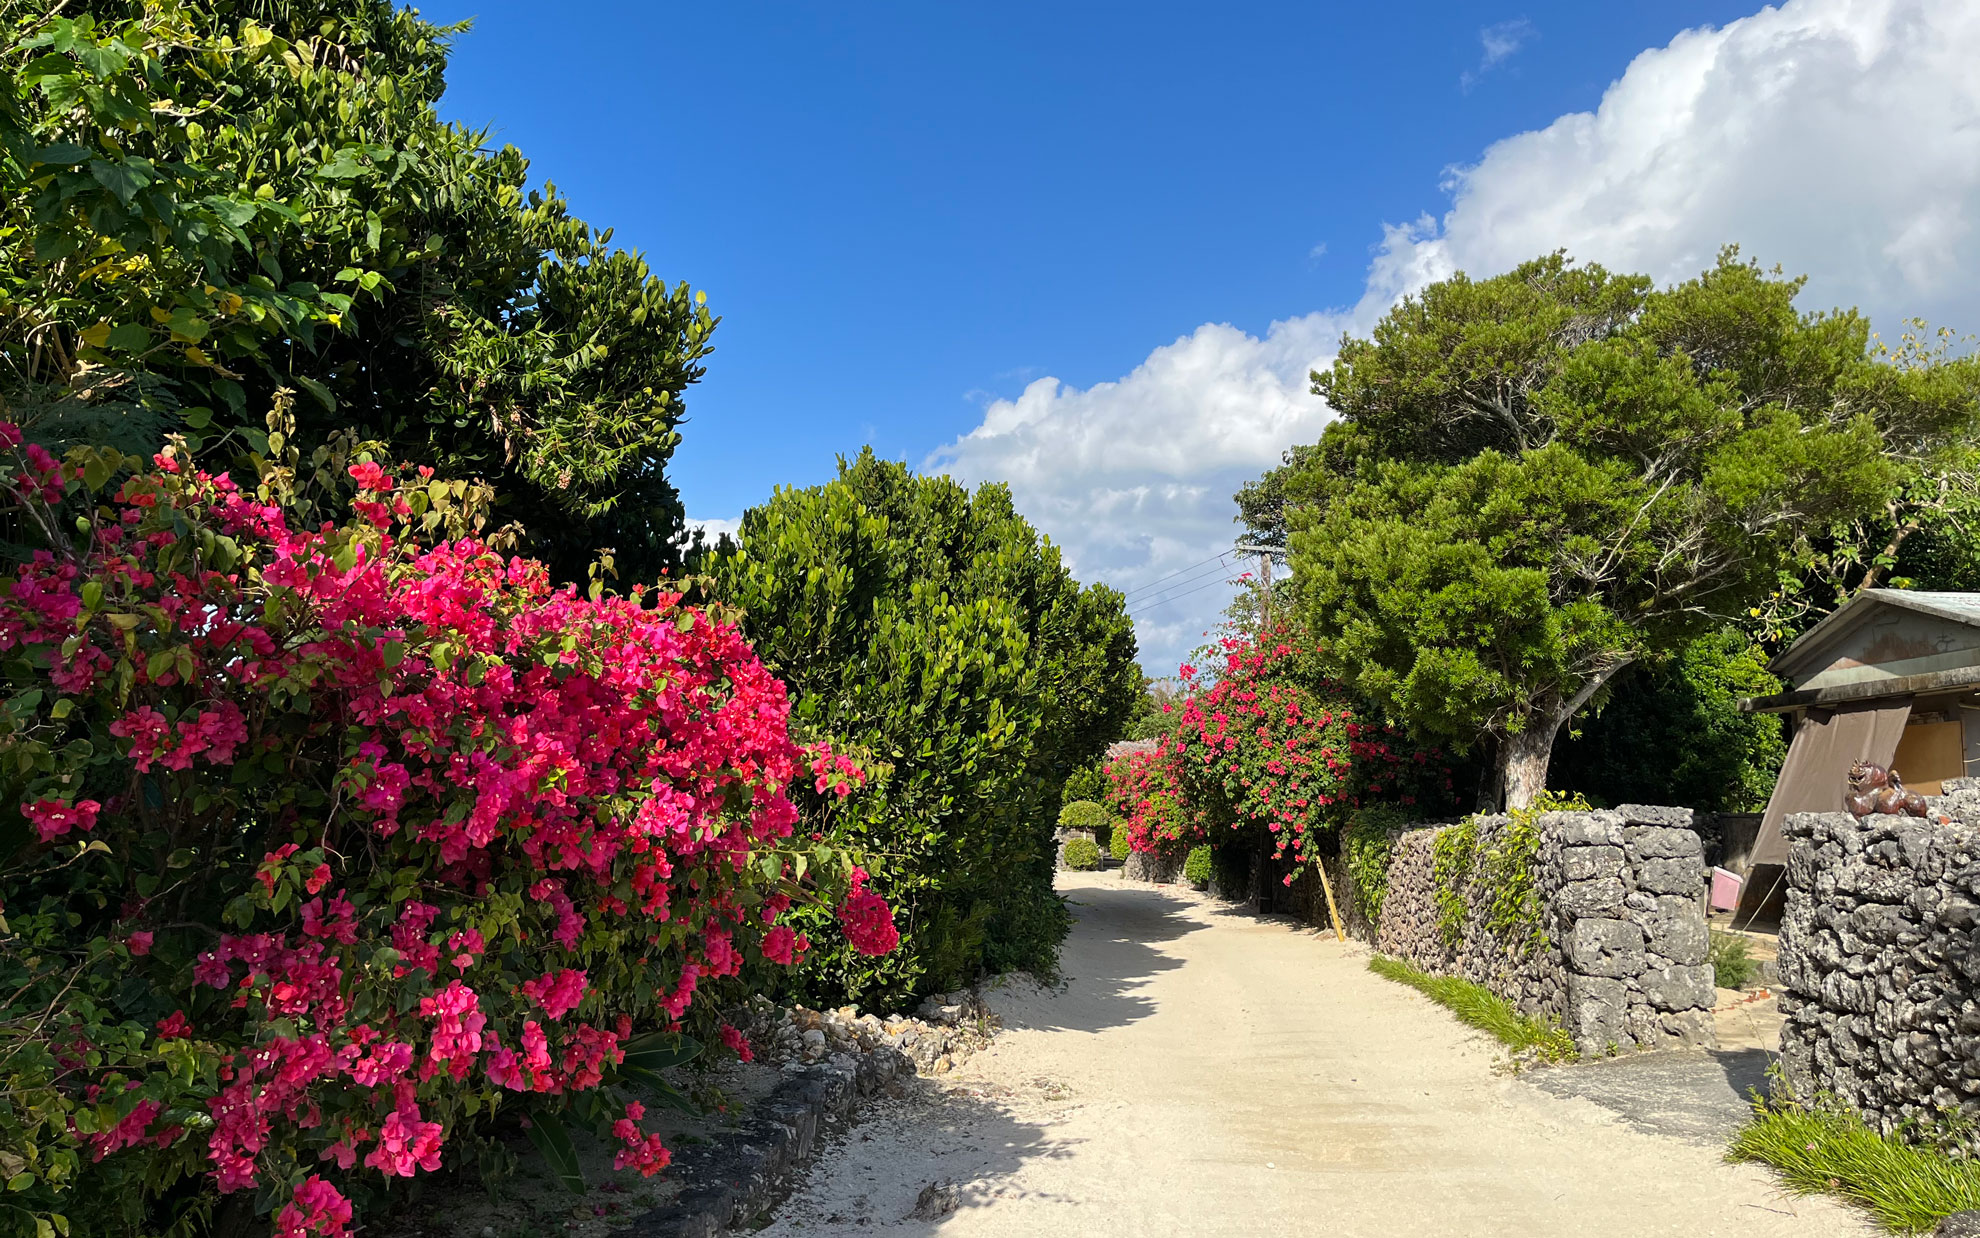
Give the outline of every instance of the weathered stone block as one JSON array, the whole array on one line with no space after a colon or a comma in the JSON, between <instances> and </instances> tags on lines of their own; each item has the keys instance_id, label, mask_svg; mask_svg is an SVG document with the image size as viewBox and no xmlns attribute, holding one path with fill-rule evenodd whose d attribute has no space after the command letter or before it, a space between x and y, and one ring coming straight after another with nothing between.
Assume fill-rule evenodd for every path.
<instances>
[{"instance_id":1,"label":"weathered stone block","mask_svg":"<svg viewBox=\"0 0 1980 1238\"><path fill-rule=\"evenodd\" d=\"M1572 882L1620 875L1624 857L1622 848L1610 845L1564 847L1561 852L1562 876L1567 881Z\"/></svg>"},{"instance_id":2,"label":"weathered stone block","mask_svg":"<svg viewBox=\"0 0 1980 1238\"><path fill-rule=\"evenodd\" d=\"M1629 825L1679 827L1689 831L1694 823L1694 814L1692 809L1685 807L1657 806L1634 804L1622 804L1614 810Z\"/></svg>"},{"instance_id":3,"label":"weathered stone block","mask_svg":"<svg viewBox=\"0 0 1980 1238\"><path fill-rule=\"evenodd\" d=\"M1676 964L1693 965L1705 963L1709 955L1710 937L1702 906L1696 898L1679 895L1657 895L1652 909L1635 913L1631 918L1644 927L1647 939L1646 950Z\"/></svg>"},{"instance_id":4,"label":"weathered stone block","mask_svg":"<svg viewBox=\"0 0 1980 1238\"><path fill-rule=\"evenodd\" d=\"M1563 846L1599 845L1620 845L1623 841L1623 820L1620 815L1612 812L1556 812L1542 815L1538 822L1542 829L1555 836Z\"/></svg>"},{"instance_id":5,"label":"weathered stone block","mask_svg":"<svg viewBox=\"0 0 1980 1238\"><path fill-rule=\"evenodd\" d=\"M1633 976L1642 970L1645 964L1643 930L1637 925L1621 919L1589 918L1576 921L1566 946L1567 957L1574 971L1591 976L1615 978Z\"/></svg>"},{"instance_id":6,"label":"weathered stone block","mask_svg":"<svg viewBox=\"0 0 1980 1238\"><path fill-rule=\"evenodd\" d=\"M1709 1009L1675 1013L1664 1016L1664 1026L1675 1038L1679 1044L1691 1047L1718 1048L1715 1021Z\"/></svg>"},{"instance_id":7,"label":"weathered stone block","mask_svg":"<svg viewBox=\"0 0 1980 1238\"><path fill-rule=\"evenodd\" d=\"M1834 872L1837 892L1871 902L1886 903L1900 903L1905 901L1916 881L1915 876L1904 870L1881 867L1859 858L1840 865Z\"/></svg>"},{"instance_id":8,"label":"weathered stone block","mask_svg":"<svg viewBox=\"0 0 1980 1238\"><path fill-rule=\"evenodd\" d=\"M1939 904L1935 916L1936 922L1944 927L1958 931L1970 930L1980 923L1980 905L1962 896L1954 896L1943 899Z\"/></svg>"},{"instance_id":9,"label":"weathered stone block","mask_svg":"<svg viewBox=\"0 0 1980 1238\"><path fill-rule=\"evenodd\" d=\"M1711 1007L1715 996L1714 971L1709 965L1675 965L1645 971L1636 978L1643 993L1656 1008L1666 1011L1680 1011Z\"/></svg>"},{"instance_id":10,"label":"weathered stone block","mask_svg":"<svg viewBox=\"0 0 1980 1238\"><path fill-rule=\"evenodd\" d=\"M1965 1211L1951 1214L1941 1219L1933 1231L1933 1238L1980 1238L1980 1211Z\"/></svg>"},{"instance_id":11,"label":"weathered stone block","mask_svg":"<svg viewBox=\"0 0 1980 1238\"><path fill-rule=\"evenodd\" d=\"M1613 876L1594 880L1572 882L1564 886L1555 897L1555 906L1569 918L1600 917L1619 918L1624 912L1623 902L1627 891L1621 879Z\"/></svg>"},{"instance_id":12,"label":"weathered stone block","mask_svg":"<svg viewBox=\"0 0 1980 1238\"><path fill-rule=\"evenodd\" d=\"M1635 880L1638 888L1660 894L1697 894L1703 885L1704 870L1701 859L1648 859L1635 867Z\"/></svg>"},{"instance_id":13,"label":"weathered stone block","mask_svg":"<svg viewBox=\"0 0 1980 1238\"><path fill-rule=\"evenodd\" d=\"M1632 863L1652 858L1702 858L1702 841L1696 833L1688 829L1643 826L1625 829L1625 842Z\"/></svg>"},{"instance_id":14,"label":"weathered stone block","mask_svg":"<svg viewBox=\"0 0 1980 1238\"><path fill-rule=\"evenodd\" d=\"M1570 973L1567 983L1567 996L1563 1024L1583 1054L1600 1055L1612 1046L1625 1047L1631 1042L1625 1027L1627 990L1620 980Z\"/></svg>"},{"instance_id":15,"label":"weathered stone block","mask_svg":"<svg viewBox=\"0 0 1980 1238\"><path fill-rule=\"evenodd\" d=\"M1867 904L1856 909L1849 917L1850 931L1867 942L1887 944L1896 942L1902 932L1918 928L1917 922L1904 908L1879 904Z\"/></svg>"}]
</instances>

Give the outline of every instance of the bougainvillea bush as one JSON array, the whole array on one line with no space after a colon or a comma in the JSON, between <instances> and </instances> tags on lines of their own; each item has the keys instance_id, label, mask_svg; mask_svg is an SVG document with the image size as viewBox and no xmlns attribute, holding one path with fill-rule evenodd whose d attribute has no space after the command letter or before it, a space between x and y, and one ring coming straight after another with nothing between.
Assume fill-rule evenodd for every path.
<instances>
[{"instance_id":1,"label":"bougainvillea bush","mask_svg":"<svg viewBox=\"0 0 1980 1238\"><path fill-rule=\"evenodd\" d=\"M1126 837L1128 850L1177 858L1208 838L1200 817L1191 809L1176 778L1170 737L1163 737L1154 751L1130 751L1115 759L1108 768L1109 784L1106 803L1116 822L1116 834Z\"/></svg>"},{"instance_id":2,"label":"bougainvillea bush","mask_svg":"<svg viewBox=\"0 0 1980 1238\"><path fill-rule=\"evenodd\" d=\"M1289 860L1286 882L1322 856L1322 842L1364 803L1391 802L1411 809L1441 803L1450 792L1450 775L1437 750L1412 747L1396 729L1363 710L1337 685L1317 671L1313 649L1283 629L1258 639L1234 635L1221 640L1220 665L1213 676L1187 665L1180 669L1186 693L1173 729L1155 753L1117 782L1130 821L1145 817L1140 849L1176 850L1200 842L1223 845L1236 833L1249 846L1267 848L1276 860ZM1165 801L1172 799L1183 808L1174 813Z\"/></svg>"},{"instance_id":3,"label":"bougainvillea bush","mask_svg":"<svg viewBox=\"0 0 1980 1238\"><path fill-rule=\"evenodd\" d=\"M575 1118L618 1140L620 1165L655 1172L670 1156L617 1085L636 1063L678 1053L687 1030L748 1050L712 1011L740 995L743 970L792 964L809 946L783 919L793 903L836 896L841 932L858 949L883 953L897 940L889 910L841 854L793 838L792 782L821 795L856 774L830 753L802 751L789 737L786 694L732 625L662 592L612 596L553 587L541 564L499 556L473 537L426 541L443 484L354 463L355 519L299 524L281 470L269 468L256 491L186 469L169 450L148 464L82 448L60 463L4 425L6 499L18 542L41 546L0 588L0 658L10 693L0 716L0 766L14 794L0 842L0 1234L339 1234L407 1179L479 1157L500 1166L499 1123L522 1125L550 1152Z\"/></svg>"}]
</instances>

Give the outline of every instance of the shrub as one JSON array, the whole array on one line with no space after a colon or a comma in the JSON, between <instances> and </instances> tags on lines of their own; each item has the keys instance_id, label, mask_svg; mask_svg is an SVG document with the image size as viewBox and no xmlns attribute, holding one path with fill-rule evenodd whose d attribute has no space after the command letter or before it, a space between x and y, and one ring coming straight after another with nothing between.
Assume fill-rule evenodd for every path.
<instances>
[{"instance_id":1,"label":"shrub","mask_svg":"<svg viewBox=\"0 0 1980 1238\"><path fill-rule=\"evenodd\" d=\"M1111 830L1109 845L1109 853L1116 861L1125 861L1130 853L1130 840L1128 832L1123 823L1116 820Z\"/></svg>"},{"instance_id":2,"label":"shrub","mask_svg":"<svg viewBox=\"0 0 1980 1238\"><path fill-rule=\"evenodd\" d=\"M1059 825L1062 829L1091 831L1097 845L1104 850L1109 846L1112 817L1105 805L1091 800L1070 800L1062 806L1059 816Z\"/></svg>"},{"instance_id":3,"label":"shrub","mask_svg":"<svg viewBox=\"0 0 1980 1238\"><path fill-rule=\"evenodd\" d=\"M1727 1154L1728 1160L1764 1163L1774 1168L1796 1194L1834 1193L1866 1207L1888 1230L1921 1234L1952 1213L1980 1209L1980 1165L1870 1130L1856 1115L1831 1108L1787 1103L1756 1106L1754 1120L1736 1135Z\"/></svg>"},{"instance_id":4,"label":"shrub","mask_svg":"<svg viewBox=\"0 0 1980 1238\"><path fill-rule=\"evenodd\" d=\"M1567 1061L1579 1056L1570 1036L1554 1022L1522 1015L1506 1001L1476 983L1456 977L1428 974L1401 961L1377 955L1369 961L1369 969L1377 974L1414 988L1452 1011L1460 1021L1494 1036L1514 1051L1532 1050L1544 1061Z\"/></svg>"},{"instance_id":5,"label":"shrub","mask_svg":"<svg viewBox=\"0 0 1980 1238\"><path fill-rule=\"evenodd\" d=\"M1091 800L1076 800L1066 803L1060 810L1058 822L1062 828L1104 831L1109 825L1111 818L1105 806Z\"/></svg>"},{"instance_id":6,"label":"shrub","mask_svg":"<svg viewBox=\"0 0 1980 1238\"><path fill-rule=\"evenodd\" d=\"M1710 935L1709 959L1714 969L1716 986L1728 989L1744 989L1760 971L1759 963L1751 957L1749 941L1743 936L1714 930Z\"/></svg>"},{"instance_id":7,"label":"shrub","mask_svg":"<svg viewBox=\"0 0 1980 1238\"><path fill-rule=\"evenodd\" d=\"M1191 849L1187 855L1183 867L1183 875L1186 881L1200 888L1207 886L1212 875L1212 849L1207 845L1200 845Z\"/></svg>"},{"instance_id":8,"label":"shrub","mask_svg":"<svg viewBox=\"0 0 1980 1238\"><path fill-rule=\"evenodd\" d=\"M1049 822L1066 774L1097 759L1134 707L1139 682L1132 631L1117 591L1082 587L1065 569L1055 548L1013 511L1007 489L988 485L971 494L949 478L922 476L865 452L822 487L779 490L769 502L744 513L738 548L709 563L719 594L742 610L745 632L789 685L802 732L873 768L870 783L844 797L801 796L807 830L870 856L873 886L903 910L903 948L881 959L853 951L817 911L800 920L818 942L792 993L812 1004L900 1007L925 993L955 989L986 970L1051 971L1070 918L1052 886L1057 855Z\"/></svg>"},{"instance_id":9,"label":"shrub","mask_svg":"<svg viewBox=\"0 0 1980 1238\"><path fill-rule=\"evenodd\" d=\"M1071 771L1061 788L1062 800L1068 803L1081 800L1100 801L1107 795L1107 775L1102 762L1095 761Z\"/></svg>"},{"instance_id":10,"label":"shrub","mask_svg":"<svg viewBox=\"0 0 1980 1238\"><path fill-rule=\"evenodd\" d=\"M785 790L807 761L788 733L786 693L731 625L664 594L580 597L531 562L501 557L470 536L421 547L411 530L448 523L450 487L424 480L401 488L374 463L354 463L357 521L290 528L296 453L277 456L253 494L159 455L155 470L116 477L141 462L79 447L63 465L31 445L3 471L10 518L43 546L0 587L0 665L12 694L0 721L0 769L17 810L0 823L0 1154L8 1170L4 1233L166 1231L240 1230L256 1213L285 1233L338 1234L403 1178L481 1152L491 1123L513 1114L553 1147L569 1115L621 1141L620 1163L656 1172L669 1156L612 1084L693 1047L669 1034L692 1028L747 1048L713 1011L745 994L742 969L789 965L809 944L782 921L804 879L852 886L837 912L846 936L867 950L891 945L892 915L836 850L790 842L797 812Z\"/></svg>"},{"instance_id":11,"label":"shrub","mask_svg":"<svg viewBox=\"0 0 1980 1238\"><path fill-rule=\"evenodd\" d=\"M1084 838L1073 838L1065 843L1063 851L1065 863L1070 869L1086 871L1099 868L1101 855L1096 843Z\"/></svg>"}]
</instances>

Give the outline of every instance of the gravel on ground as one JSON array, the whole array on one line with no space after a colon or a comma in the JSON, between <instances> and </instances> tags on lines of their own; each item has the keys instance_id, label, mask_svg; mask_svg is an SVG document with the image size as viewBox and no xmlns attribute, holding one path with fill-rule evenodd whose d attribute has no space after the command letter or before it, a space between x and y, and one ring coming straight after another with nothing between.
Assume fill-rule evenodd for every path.
<instances>
[{"instance_id":1,"label":"gravel on ground","mask_svg":"<svg viewBox=\"0 0 1980 1238\"><path fill-rule=\"evenodd\" d=\"M1078 918L1064 955L1064 989L990 995L1008 1030L943 1084L874 1106L816 1165L762 1234L1034 1235L1460 1235L1813 1237L1877 1233L1860 1213L1828 1200L1790 1198L1764 1169L1723 1163L1716 1132L1751 1063L1704 1056L1632 1088L1617 1063L1513 1077L1501 1049L1417 993L1366 971L1366 949L1291 923L1248 916L1177 888L1131 884L1109 871L1060 877ZM1550 1086L1572 1070L1611 1070L1583 1087Z\"/></svg>"}]
</instances>

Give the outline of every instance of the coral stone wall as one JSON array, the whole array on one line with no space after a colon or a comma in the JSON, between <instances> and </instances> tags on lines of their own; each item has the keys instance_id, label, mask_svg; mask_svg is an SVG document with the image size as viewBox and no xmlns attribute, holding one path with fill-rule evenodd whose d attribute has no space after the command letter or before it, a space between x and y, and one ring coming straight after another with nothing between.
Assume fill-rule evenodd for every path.
<instances>
[{"instance_id":1,"label":"coral stone wall","mask_svg":"<svg viewBox=\"0 0 1980 1238\"><path fill-rule=\"evenodd\" d=\"M1780 1055L1790 1089L1805 1099L1827 1093L1888 1133L1911 1119L1931 1123L1956 1111L1980 1111L1980 780L1947 781L1947 795L1928 800L1935 813L1954 817L1954 825L1904 817L1795 814L1784 827L1790 849L1786 902L1779 946L1784 1025Z\"/></svg>"},{"instance_id":2,"label":"coral stone wall","mask_svg":"<svg viewBox=\"0 0 1980 1238\"><path fill-rule=\"evenodd\" d=\"M1491 989L1526 1013L1557 1017L1584 1053L1716 1043L1710 1010L1715 996L1704 910L1703 850L1688 809L1626 805L1614 811L1548 813L1539 817L1540 842L1534 872L1538 904L1537 936L1520 930L1508 941L1490 927L1487 865L1475 862L1464 895L1467 911L1459 941L1447 942L1439 920L1434 874L1434 841L1448 826L1415 827L1398 834L1375 941L1378 949L1427 971L1460 976ZM1492 849L1509 823L1506 817L1482 817L1476 826L1479 855Z\"/></svg>"}]
</instances>

